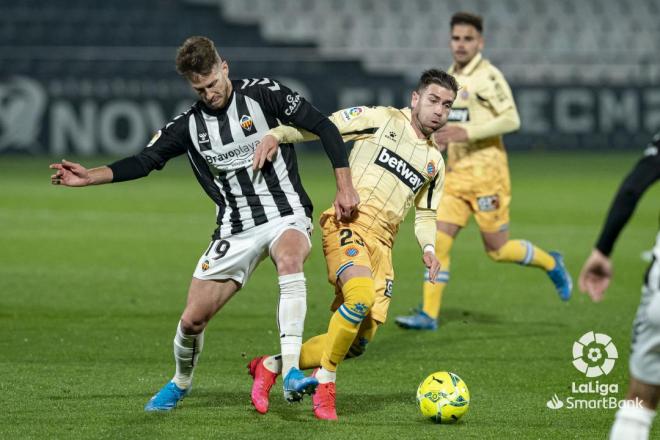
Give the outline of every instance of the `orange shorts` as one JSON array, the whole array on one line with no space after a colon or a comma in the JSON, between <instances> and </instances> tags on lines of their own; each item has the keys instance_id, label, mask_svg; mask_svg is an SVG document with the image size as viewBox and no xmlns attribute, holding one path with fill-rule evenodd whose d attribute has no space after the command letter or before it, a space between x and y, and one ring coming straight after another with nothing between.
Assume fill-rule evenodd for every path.
<instances>
[{"instance_id":1,"label":"orange shorts","mask_svg":"<svg viewBox=\"0 0 660 440\"><path fill-rule=\"evenodd\" d=\"M472 214L482 232L495 232L507 230L510 221L509 214L511 195L509 175L506 167L501 168L486 181L482 179L477 180L466 174L449 172L446 175L444 191L437 210L437 220L465 227Z\"/></svg>"},{"instance_id":2,"label":"orange shorts","mask_svg":"<svg viewBox=\"0 0 660 440\"><path fill-rule=\"evenodd\" d=\"M370 312L371 318L381 323L385 322L393 289L394 273L391 256L391 247L383 243L375 236L360 225L355 223L340 223L333 216L324 213L321 217L320 221L322 233L322 244L327 266L329 282L335 286L336 296L331 308L334 312L343 302L342 292L336 286L338 276L347 268L353 266L364 266L370 269L374 280L375 290L375 302Z\"/></svg>"}]
</instances>

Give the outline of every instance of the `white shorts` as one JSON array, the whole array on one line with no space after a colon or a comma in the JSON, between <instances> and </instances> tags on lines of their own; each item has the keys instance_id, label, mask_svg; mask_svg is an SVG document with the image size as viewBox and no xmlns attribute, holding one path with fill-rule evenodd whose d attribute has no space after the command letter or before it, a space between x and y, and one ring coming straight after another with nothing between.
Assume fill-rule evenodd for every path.
<instances>
[{"instance_id":1,"label":"white shorts","mask_svg":"<svg viewBox=\"0 0 660 440\"><path fill-rule=\"evenodd\" d=\"M244 286L257 265L270 254L271 247L286 230L294 229L299 231L305 235L311 248L311 236L313 228L312 221L304 215L291 215L272 220L243 232L213 241L205 253L200 257L194 272L193 277L203 280L219 280L232 279Z\"/></svg>"},{"instance_id":2,"label":"white shorts","mask_svg":"<svg viewBox=\"0 0 660 440\"><path fill-rule=\"evenodd\" d=\"M660 385L660 259L655 258L647 272L645 282L642 288L642 296L633 325L632 346L632 351L630 359L630 367L631 375L642 382L653 385Z\"/></svg>"}]
</instances>

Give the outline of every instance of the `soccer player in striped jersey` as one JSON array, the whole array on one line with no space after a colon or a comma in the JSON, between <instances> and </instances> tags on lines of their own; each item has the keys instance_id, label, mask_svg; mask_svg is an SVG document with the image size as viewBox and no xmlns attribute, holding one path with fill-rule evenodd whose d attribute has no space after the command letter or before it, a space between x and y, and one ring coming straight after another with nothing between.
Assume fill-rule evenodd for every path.
<instances>
[{"instance_id":1,"label":"soccer player in striped jersey","mask_svg":"<svg viewBox=\"0 0 660 440\"><path fill-rule=\"evenodd\" d=\"M228 64L219 55L212 41L204 37L189 37L179 49L176 58L177 70L201 98L189 110L175 118L159 131L141 153L89 171L80 165L65 161L50 166L58 171L52 176L52 184L76 187L126 181L144 177L155 169L161 170L169 159L185 154L199 183L216 205L216 228L210 244L198 261L188 292L188 300L177 327L174 341L175 375L145 406L146 411L165 411L173 409L190 391L195 367L203 346L205 328L210 320L238 290L243 287L258 264L269 255L274 262L279 276L280 295L278 309L278 324L284 369L284 397L290 401L300 400L303 394L312 394L318 383L314 377L304 377L298 366L306 307L306 287L302 264L310 252L312 204L304 190L298 172L295 152L290 144L283 145L277 158L256 172L252 166L255 149L266 133L281 123L291 123L310 130L320 138L335 171L337 194L334 204L338 218L350 218L360 198L352 184L346 149L337 128L323 115L296 92L270 78L230 80Z\"/></svg>"},{"instance_id":2,"label":"soccer player in striped jersey","mask_svg":"<svg viewBox=\"0 0 660 440\"><path fill-rule=\"evenodd\" d=\"M353 357L361 355L374 336L379 325L385 322L393 290L394 274L391 257L392 248L399 226L411 206L415 205L415 233L422 252L422 260L434 279L440 267L434 251L435 234L435 216L444 180L444 164L441 154L429 137L445 124L458 89L455 79L447 73L433 69L423 73L416 90L412 93L411 108L398 109L389 107L355 107L336 112L330 118L345 139L356 141L350 155L350 164L353 180L361 201L355 218L348 222L337 219L334 207L327 210L320 217L329 282L335 286L335 299L332 305L333 314L326 333L307 340L302 348L300 363L301 369L316 368L313 374L320 382L313 399L314 413L318 419L333 420L337 418L335 403L336 369L346 356ZM282 369L280 355L255 358L249 363L249 372L254 378L251 397L256 410L264 414L268 409L268 393ZM309 133L287 126L280 126L264 139L255 156L259 166L276 151L277 142L297 142L310 139Z\"/></svg>"},{"instance_id":3,"label":"soccer player in striped jersey","mask_svg":"<svg viewBox=\"0 0 660 440\"><path fill-rule=\"evenodd\" d=\"M527 240L509 239L509 209L511 194L508 164L502 136L519 128L520 121L511 90L502 73L480 54L484 44L482 18L473 14L461 12L451 18L451 49L454 61L448 72L455 75L461 87L450 116L449 123L434 135L435 142L447 151L447 173L444 193L438 209L435 251L443 269L433 284L426 273L424 277L422 308L412 315L397 317L395 321L401 328L423 330L436 330L444 291L450 279L450 254L455 238L473 214L479 228L487 255L494 261L500 263L517 263L524 266L540 268L547 273L561 299L565 301L571 297L572 282L559 253L545 251Z\"/></svg>"},{"instance_id":4,"label":"soccer player in striped jersey","mask_svg":"<svg viewBox=\"0 0 660 440\"><path fill-rule=\"evenodd\" d=\"M652 261L646 273L640 302L633 325L632 349L629 362L630 380L625 404L617 412L610 434L610 440L648 439L650 431L660 397L660 232L658 232L652 254ZM612 264L610 256L617 238L625 225L631 217L639 201L646 190L660 179L660 131L645 150L644 154L621 184L611 206L606 220L595 247L585 263L579 277L580 290L587 293L595 303L601 300L612 278Z\"/></svg>"}]
</instances>

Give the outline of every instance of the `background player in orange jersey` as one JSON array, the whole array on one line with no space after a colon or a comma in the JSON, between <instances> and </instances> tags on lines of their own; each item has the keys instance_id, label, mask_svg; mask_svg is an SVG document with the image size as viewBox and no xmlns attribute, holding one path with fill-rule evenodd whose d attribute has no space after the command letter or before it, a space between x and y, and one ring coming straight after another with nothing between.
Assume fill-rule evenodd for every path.
<instances>
[{"instance_id":1,"label":"background player in orange jersey","mask_svg":"<svg viewBox=\"0 0 660 440\"><path fill-rule=\"evenodd\" d=\"M526 240L509 240L509 207L511 196L508 165L502 135L519 129L520 121L511 90L500 71L481 55L484 43L482 34L483 22L481 17L467 13L456 13L451 20L451 49L454 61L449 71L459 81L460 89L447 125L434 134L435 142L447 151L447 171L444 192L439 206L437 219L436 254L441 264L441 270L435 279L426 272L423 293L423 307L412 315L396 317L396 324L405 329L436 330L443 292L450 278L450 253L455 237L473 214L479 227L486 252L495 262L511 262L543 269L550 277L561 299L565 301L571 297L572 282L559 253L544 251Z\"/></svg>"}]
</instances>

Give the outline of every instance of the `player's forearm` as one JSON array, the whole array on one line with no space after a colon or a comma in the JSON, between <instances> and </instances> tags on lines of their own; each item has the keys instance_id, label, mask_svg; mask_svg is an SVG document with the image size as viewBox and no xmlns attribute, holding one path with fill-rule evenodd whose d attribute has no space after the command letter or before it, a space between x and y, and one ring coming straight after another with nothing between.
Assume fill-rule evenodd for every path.
<instances>
[{"instance_id":1,"label":"player's forearm","mask_svg":"<svg viewBox=\"0 0 660 440\"><path fill-rule=\"evenodd\" d=\"M436 210L417 208L415 214L415 234L418 242L423 252L434 251L436 231Z\"/></svg>"},{"instance_id":2,"label":"player's forearm","mask_svg":"<svg viewBox=\"0 0 660 440\"><path fill-rule=\"evenodd\" d=\"M113 172L110 167L106 166L100 166L102 167L93 168L88 170L88 175L90 180L89 185L97 185L109 183L113 181Z\"/></svg>"},{"instance_id":3,"label":"player's forearm","mask_svg":"<svg viewBox=\"0 0 660 440\"><path fill-rule=\"evenodd\" d=\"M151 170L151 169L146 168L144 164L135 156L131 156L117 161L105 167L109 170L109 180L101 183L128 181L147 176ZM153 164L153 168L157 168L157 166Z\"/></svg>"},{"instance_id":4,"label":"player's forearm","mask_svg":"<svg viewBox=\"0 0 660 440\"><path fill-rule=\"evenodd\" d=\"M515 108L510 108L487 123L481 124L469 124L465 126L469 141L476 141L487 138L506 134L518 130L520 126L520 118Z\"/></svg>"},{"instance_id":5,"label":"player's forearm","mask_svg":"<svg viewBox=\"0 0 660 440\"><path fill-rule=\"evenodd\" d=\"M336 181L337 191L344 191L352 189L353 187L351 171L349 167L334 168L335 177Z\"/></svg>"},{"instance_id":6,"label":"player's forearm","mask_svg":"<svg viewBox=\"0 0 660 440\"><path fill-rule=\"evenodd\" d=\"M653 160L656 158L644 158L638 162L631 172L623 181L611 205L607 218L597 242L596 247L604 256L609 256L620 233L629 220L644 192L655 182L660 178L660 169L658 166L658 160Z\"/></svg>"},{"instance_id":7,"label":"player's forearm","mask_svg":"<svg viewBox=\"0 0 660 440\"><path fill-rule=\"evenodd\" d=\"M279 125L279 126L270 130L267 134L271 135L277 139L279 143L300 143L319 139L318 136L313 134L308 131L287 125Z\"/></svg>"},{"instance_id":8,"label":"player's forearm","mask_svg":"<svg viewBox=\"0 0 660 440\"><path fill-rule=\"evenodd\" d=\"M327 117L314 128L313 132L316 133L321 141L325 151L334 168L346 168L349 166L347 150L338 129ZM350 169L349 171L349 183L350 181Z\"/></svg>"}]
</instances>

